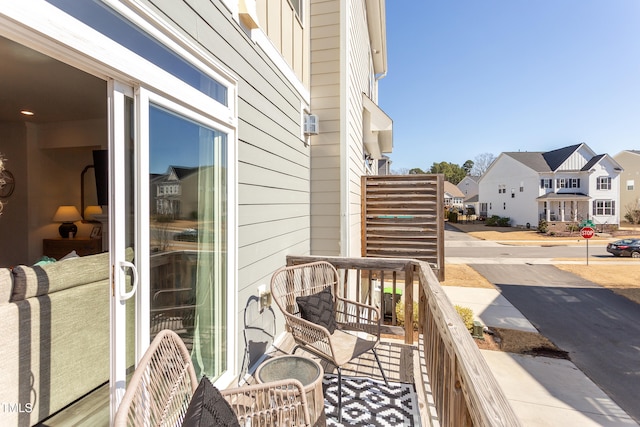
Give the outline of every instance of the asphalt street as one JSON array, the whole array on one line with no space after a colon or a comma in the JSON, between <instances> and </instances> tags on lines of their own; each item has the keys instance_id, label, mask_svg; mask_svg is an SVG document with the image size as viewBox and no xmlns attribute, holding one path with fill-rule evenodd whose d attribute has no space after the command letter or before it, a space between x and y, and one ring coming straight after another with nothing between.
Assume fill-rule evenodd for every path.
<instances>
[{"instance_id":1,"label":"asphalt street","mask_svg":"<svg viewBox=\"0 0 640 427\"><path fill-rule=\"evenodd\" d=\"M590 242L588 249L586 239L579 239L555 243L543 242L530 242L526 245L504 244L476 239L463 232L447 227L445 233L445 257L450 258L460 258L468 261L464 263L472 262L473 258L484 259L490 259L494 262L509 263L511 259L517 262L528 259L534 260L561 258L582 258L586 259L588 250L589 259L611 259L612 255L606 252L606 242Z\"/></svg>"},{"instance_id":2,"label":"asphalt street","mask_svg":"<svg viewBox=\"0 0 640 427\"><path fill-rule=\"evenodd\" d=\"M581 370L635 420L640 422L640 306L593 283L558 269L552 265L502 264L470 264L473 268L498 287L503 296L525 315L538 330L560 348L568 352L573 363Z\"/></svg>"}]
</instances>

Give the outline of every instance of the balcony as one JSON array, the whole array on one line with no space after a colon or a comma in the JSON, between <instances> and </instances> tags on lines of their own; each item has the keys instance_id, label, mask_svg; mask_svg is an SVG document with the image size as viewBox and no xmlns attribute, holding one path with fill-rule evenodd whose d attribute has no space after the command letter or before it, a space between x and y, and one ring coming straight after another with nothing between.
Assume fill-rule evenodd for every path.
<instances>
[{"instance_id":1,"label":"balcony","mask_svg":"<svg viewBox=\"0 0 640 427\"><path fill-rule=\"evenodd\" d=\"M404 319L412 319L414 300L418 305L418 330L414 331L412 322L405 322L405 327L401 329L394 325L396 318L392 315L389 321L387 338L379 346L379 354L389 381L403 383L414 382L419 400L420 416L423 425L428 425L430 420L436 420L441 426L518 426L520 423L467 329L442 289L430 265L423 261L405 259L371 258L311 257L288 256L287 264L292 265L322 260L332 263L342 275L345 296L361 295L361 301L369 303L373 300L371 278L376 277L380 282L380 288L402 288ZM382 380L372 355L365 355L343 371L345 375ZM285 340L274 354L292 351L293 339ZM332 373L335 367L324 364L325 373ZM393 306L390 312L395 313L395 298L389 300Z\"/></svg>"},{"instance_id":2,"label":"balcony","mask_svg":"<svg viewBox=\"0 0 640 427\"><path fill-rule=\"evenodd\" d=\"M343 294L352 297L357 294L362 302L380 301L382 312L392 313L385 320L385 337L377 348L384 369L390 383L410 385L415 388L415 405L421 425L464 426L516 426L520 424L485 360L459 316L447 298L431 267L427 262L410 259L289 256L286 264L292 265L322 260L332 263L342 276ZM66 425L70 422L88 425L108 425L108 383L88 397L67 408L48 420L48 425ZM343 369L343 379L348 377L382 383L382 377L372 354L367 353ZM392 292L401 288L403 299L401 305L405 319L412 319L414 300L418 305L418 327L415 331L411 322L405 322L404 328L397 326L395 299L386 299L392 306L389 310L383 297L377 298L372 291L382 292L386 288ZM294 343L290 336L286 336L267 352L272 356L292 352ZM187 274L190 269L175 269L168 265L166 256L162 263L154 264L154 269L171 267L177 274ZM326 375L334 373L336 367L322 363ZM158 319L168 312L164 305L156 310ZM386 403L386 408L398 408L397 399ZM185 264L183 257L174 258L169 263ZM358 396L363 404L357 407L364 407L370 396ZM167 295L182 298L184 291ZM159 292L157 298L166 298L165 293ZM325 408L329 398L325 392ZM172 328L170 324L163 323L163 327ZM305 355L299 349L296 355ZM184 301L179 304L183 309ZM378 286L372 286L374 280Z\"/></svg>"}]
</instances>

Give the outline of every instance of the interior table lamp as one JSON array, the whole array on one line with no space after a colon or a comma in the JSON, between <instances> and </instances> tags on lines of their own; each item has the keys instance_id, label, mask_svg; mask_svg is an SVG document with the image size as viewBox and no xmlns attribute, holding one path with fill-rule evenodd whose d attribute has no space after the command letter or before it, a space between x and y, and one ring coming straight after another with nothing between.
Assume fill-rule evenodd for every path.
<instances>
[{"instance_id":1,"label":"interior table lamp","mask_svg":"<svg viewBox=\"0 0 640 427\"><path fill-rule=\"evenodd\" d=\"M64 238L68 238L71 232L75 236L77 232L77 227L74 223L74 221L78 221L82 219L81 215L75 206L59 206L53 218L53 222L61 222L59 229L60 236Z\"/></svg>"}]
</instances>

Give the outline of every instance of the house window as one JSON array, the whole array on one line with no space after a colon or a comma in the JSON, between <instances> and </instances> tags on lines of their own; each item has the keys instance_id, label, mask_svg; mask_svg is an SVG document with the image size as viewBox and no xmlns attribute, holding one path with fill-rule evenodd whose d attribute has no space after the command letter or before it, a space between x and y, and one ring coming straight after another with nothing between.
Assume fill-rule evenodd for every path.
<instances>
[{"instance_id":1,"label":"house window","mask_svg":"<svg viewBox=\"0 0 640 427\"><path fill-rule=\"evenodd\" d=\"M580 188L580 179L578 178L572 178L568 180L568 188Z\"/></svg>"},{"instance_id":2,"label":"house window","mask_svg":"<svg viewBox=\"0 0 640 427\"><path fill-rule=\"evenodd\" d=\"M611 200L595 200L593 203L593 215L615 215L615 201Z\"/></svg>"},{"instance_id":3,"label":"house window","mask_svg":"<svg viewBox=\"0 0 640 427\"><path fill-rule=\"evenodd\" d=\"M302 19L301 15L302 9L302 0L289 0L289 2L295 11L295 12L299 19Z\"/></svg>"},{"instance_id":4,"label":"house window","mask_svg":"<svg viewBox=\"0 0 640 427\"><path fill-rule=\"evenodd\" d=\"M498 192L499 194L506 193L506 185L504 184L499 184L498 187Z\"/></svg>"},{"instance_id":5,"label":"house window","mask_svg":"<svg viewBox=\"0 0 640 427\"><path fill-rule=\"evenodd\" d=\"M552 179L541 179L540 182L540 188L545 189L551 189L552 187Z\"/></svg>"},{"instance_id":6,"label":"house window","mask_svg":"<svg viewBox=\"0 0 640 427\"><path fill-rule=\"evenodd\" d=\"M597 189L600 190L611 190L611 177L598 177L597 180Z\"/></svg>"},{"instance_id":7,"label":"house window","mask_svg":"<svg viewBox=\"0 0 640 427\"><path fill-rule=\"evenodd\" d=\"M626 185L626 189L629 191L633 191L634 189L634 180L627 180Z\"/></svg>"},{"instance_id":8,"label":"house window","mask_svg":"<svg viewBox=\"0 0 640 427\"><path fill-rule=\"evenodd\" d=\"M506 210L506 202L503 202L503 210Z\"/></svg>"}]
</instances>

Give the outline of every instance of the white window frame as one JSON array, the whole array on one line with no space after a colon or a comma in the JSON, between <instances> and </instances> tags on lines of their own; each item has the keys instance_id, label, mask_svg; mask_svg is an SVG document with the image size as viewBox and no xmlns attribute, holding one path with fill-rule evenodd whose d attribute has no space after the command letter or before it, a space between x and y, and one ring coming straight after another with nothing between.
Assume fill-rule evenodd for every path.
<instances>
[{"instance_id":1,"label":"white window frame","mask_svg":"<svg viewBox=\"0 0 640 427\"><path fill-rule=\"evenodd\" d=\"M602 216L611 216L615 215L614 200L594 200L595 208L595 215Z\"/></svg>"},{"instance_id":2,"label":"white window frame","mask_svg":"<svg viewBox=\"0 0 640 427\"><path fill-rule=\"evenodd\" d=\"M597 180L596 184L597 190L611 190L612 188L612 181L611 177L607 176L602 176L597 178Z\"/></svg>"}]
</instances>

